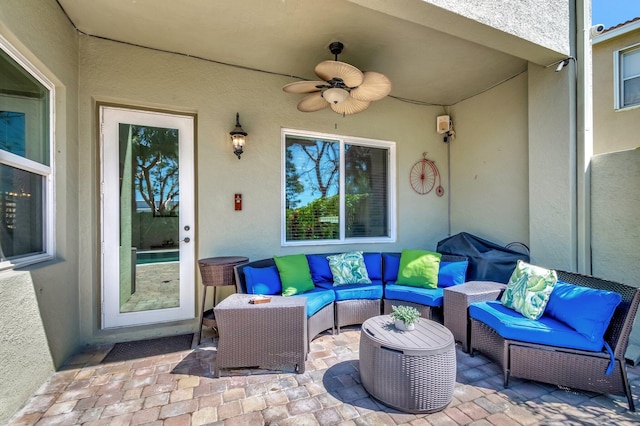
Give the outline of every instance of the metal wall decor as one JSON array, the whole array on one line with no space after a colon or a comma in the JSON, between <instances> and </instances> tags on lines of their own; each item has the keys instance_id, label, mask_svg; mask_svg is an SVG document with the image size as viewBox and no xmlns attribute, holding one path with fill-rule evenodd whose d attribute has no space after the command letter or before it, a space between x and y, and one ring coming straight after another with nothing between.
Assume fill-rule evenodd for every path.
<instances>
[{"instance_id":1,"label":"metal wall decor","mask_svg":"<svg viewBox=\"0 0 640 426\"><path fill-rule=\"evenodd\" d=\"M427 159L427 152L423 152L422 156L423 158L414 164L411 168L409 178L412 189L419 194L423 195L428 193L433 189L437 181L436 192L436 196L442 196L444 193L444 189L441 184L441 178L437 167L434 161Z\"/></svg>"}]
</instances>

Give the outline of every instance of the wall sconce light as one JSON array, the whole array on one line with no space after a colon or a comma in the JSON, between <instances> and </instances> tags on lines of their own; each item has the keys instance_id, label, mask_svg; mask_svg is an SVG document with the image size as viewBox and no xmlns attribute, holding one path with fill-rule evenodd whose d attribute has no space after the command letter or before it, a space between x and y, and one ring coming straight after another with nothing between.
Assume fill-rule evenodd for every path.
<instances>
[{"instance_id":1,"label":"wall sconce light","mask_svg":"<svg viewBox=\"0 0 640 426\"><path fill-rule=\"evenodd\" d=\"M243 130L239 122L239 113L236 113L236 126L234 130L230 132L231 137L234 149L234 154L240 159L243 152L243 148L245 144L246 140L247 133Z\"/></svg>"}]
</instances>

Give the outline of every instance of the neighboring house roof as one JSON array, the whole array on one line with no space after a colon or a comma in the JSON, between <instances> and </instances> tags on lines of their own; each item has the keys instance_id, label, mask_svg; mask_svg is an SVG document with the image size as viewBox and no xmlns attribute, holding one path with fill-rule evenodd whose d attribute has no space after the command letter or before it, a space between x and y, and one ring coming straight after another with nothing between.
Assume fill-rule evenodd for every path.
<instances>
[{"instance_id":1,"label":"neighboring house roof","mask_svg":"<svg viewBox=\"0 0 640 426\"><path fill-rule=\"evenodd\" d=\"M640 29L640 17L636 17L632 19L620 24L611 27L606 29L600 34L594 37L591 44L595 44L618 37L633 31Z\"/></svg>"},{"instance_id":2,"label":"neighboring house roof","mask_svg":"<svg viewBox=\"0 0 640 426\"><path fill-rule=\"evenodd\" d=\"M631 23L635 22L640 21L640 17L636 17L623 23L618 24L604 30L603 33L603 34L611 31L625 26Z\"/></svg>"}]
</instances>

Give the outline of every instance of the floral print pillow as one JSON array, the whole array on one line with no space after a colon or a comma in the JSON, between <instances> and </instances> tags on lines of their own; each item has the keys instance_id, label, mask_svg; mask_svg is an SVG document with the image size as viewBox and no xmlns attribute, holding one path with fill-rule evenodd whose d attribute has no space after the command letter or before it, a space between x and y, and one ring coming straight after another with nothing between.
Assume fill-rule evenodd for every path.
<instances>
[{"instance_id":1,"label":"floral print pillow","mask_svg":"<svg viewBox=\"0 0 640 426\"><path fill-rule=\"evenodd\" d=\"M520 313L526 317L535 320L539 319L543 314L549 299L551 293L557 281L557 273L553 270L546 269L541 267L529 264L519 259L517 265L512 274L501 299L502 304Z\"/></svg>"},{"instance_id":2,"label":"floral print pillow","mask_svg":"<svg viewBox=\"0 0 640 426\"><path fill-rule=\"evenodd\" d=\"M327 257L332 274L333 274L334 286L350 284L371 284L372 282L368 275L362 251L355 252L351 252L329 256Z\"/></svg>"}]
</instances>

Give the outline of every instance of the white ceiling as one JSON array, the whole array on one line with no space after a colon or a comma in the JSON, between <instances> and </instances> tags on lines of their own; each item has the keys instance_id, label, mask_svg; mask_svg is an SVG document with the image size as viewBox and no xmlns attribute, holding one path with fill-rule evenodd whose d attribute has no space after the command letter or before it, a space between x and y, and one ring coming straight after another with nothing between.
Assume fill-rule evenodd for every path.
<instances>
[{"instance_id":1,"label":"white ceiling","mask_svg":"<svg viewBox=\"0 0 640 426\"><path fill-rule=\"evenodd\" d=\"M377 71L387 75L393 83L391 95L431 104L451 105L477 94L525 70L527 66L526 60L468 41L445 33L343 0L57 0L78 30L86 34L118 41L291 76L291 82L299 80L293 77L318 80L312 71L318 62L333 58L327 47L333 41L342 41L346 47L338 59L366 71Z\"/></svg>"}]
</instances>

